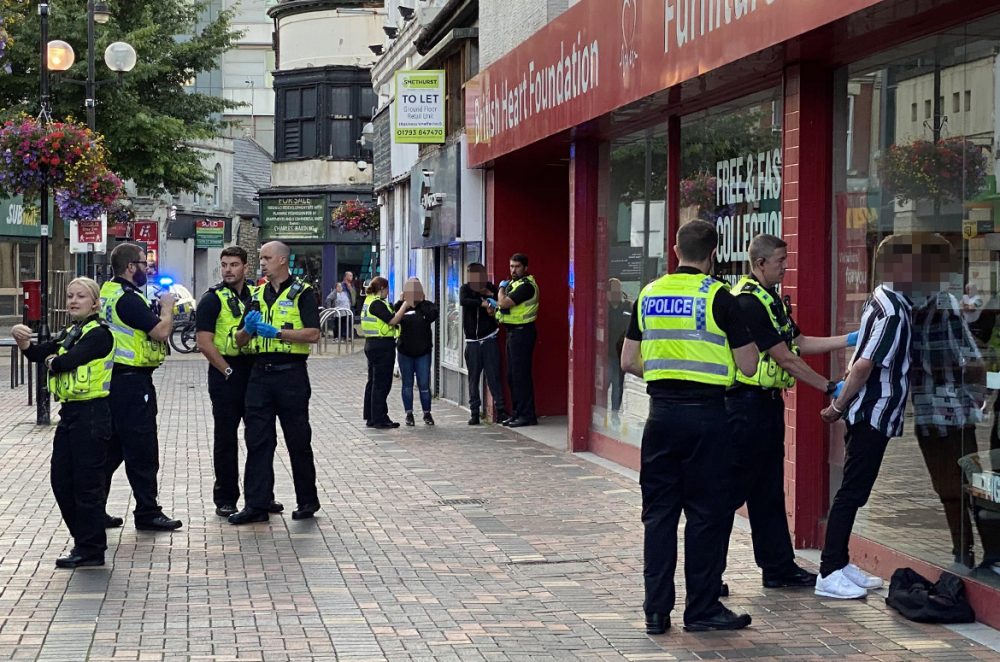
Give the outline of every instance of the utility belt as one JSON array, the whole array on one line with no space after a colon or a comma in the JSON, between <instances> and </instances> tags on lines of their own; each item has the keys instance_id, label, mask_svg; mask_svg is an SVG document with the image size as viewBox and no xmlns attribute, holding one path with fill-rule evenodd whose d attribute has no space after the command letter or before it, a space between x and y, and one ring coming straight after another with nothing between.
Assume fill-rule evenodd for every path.
<instances>
[{"instance_id":1,"label":"utility belt","mask_svg":"<svg viewBox=\"0 0 1000 662\"><path fill-rule=\"evenodd\" d=\"M739 398L751 398L777 400L782 399L783 393L783 389L758 387L738 383L726 390L726 397Z\"/></svg>"},{"instance_id":2,"label":"utility belt","mask_svg":"<svg viewBox=\"0 0 1000 662\"><path fill-rule=\"evenodd\" d=\"M268 373L283 372L307 367L306 366L306 361L301 361L283 362L277 363L259 360L254 363L253 370Z\"/></svg>"},{"instance_id":3,"label":"utility belt","mask_svg":"<svg viewBox=\"0 0 1000 662\"><path fill-rule=\"evenodd\" d=\"M482 338L476 339L466 339L465 342L467 344L481 344L489 340L495 339L499 333L499 328L487 336Z\"/></svg>"}]
</instances>

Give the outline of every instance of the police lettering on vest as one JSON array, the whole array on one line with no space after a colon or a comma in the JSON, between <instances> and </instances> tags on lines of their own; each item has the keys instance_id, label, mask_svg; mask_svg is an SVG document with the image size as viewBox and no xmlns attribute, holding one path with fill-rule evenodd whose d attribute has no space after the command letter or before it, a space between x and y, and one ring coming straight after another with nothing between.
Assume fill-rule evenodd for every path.
<instances>
[{"instance_id":1,"label":"police lettering on vest","mask_svg":"<svg viewBox=\"0 0 1000 662\"><path fill-rule=\"evenodd\" d=\"M776 299L754 279L745 277L736 284L737 296L751 296L757 299L766 310L772 324L792 352L798 354L799 350L793 341L794 331L789 310L784 302ZM756 373L751 378L739 373L735 376L739 383L763 388L776 389L792 388L797 381L766 351L760 353Z\"/></svg>"},{"instance_id":2,"label":"police lettering on vest","mask_svg":"<svg viewBox=\"0 0 1000 662\"><path fill-rule=\"evenodd\" d=\"M257 302L264 321L280 330L296 330L305 328L301 316L297 302L299 296L311 289L311 286L295 277L291 285L282 291L269 307L265 299L266 288L271 287L268 283L257 288L252 298ZM283 353L305 355L311 354L311 344L254 336L250 344L253 353L259 354L268 353Z\"/></svg>"},{"instance_id":3,"label":"police lettering on vest","mask_svg":"<svg viewBox=\"0 0 1000 662\"><path fill-rule=\"evenodd\" d=\"M216 320L213 343L222 356L233 357L252 352L250 344L241 348L236 343L235 336L240 322L246 311L246 306L237 294L223 283L210 288L220 300L220 312ZM255 295L255 289L250 287L251 297Z\"/></svg>"},{"instance_id":4,"label":"police lettering on vest","mask_svg":"<svg viewBox=\"0 0 1000 662\"><path fill-rule=\"evenodd\" d=\"M48 381L49 390L58 402L72 402L92 400L107 397L109 393L115 353L114 348L106 356L95 359L70 371L50 374ZM57 340L59 344L57 356L64 355L85 336L107 325L99 320L92 320L81 327L79 334L74 340L71 335L76 325L70 325Z\"/></svg>"},{"instance_id":5,"label":"police lettering on vest","mask_svg":"<svg viewBox=\"0 0 1000 662\"><path fill-rule=\"evenodd\" d=\"M507 292L507 296L510 297L527 282L534 287L534 293L531 298L510 308L508 311L498 310L496 314L496 320L500 323L508 325L521 325L533 322L537 319L538 314L540 293L538 285L532 274L513 281Z\"/></svg>"},{"instance_id":6,"label":"police lettering on vest","mask_svg":"<svg viewBox=\"0 0 1000 662\"><path fill-rule=\"evenodd\" d=\"M361 319L361 325L362 335L366 338L396 338L399 334L399 328L392 326L370 313L370 306L377 301L383 301L378 295L368 295L363 303Z\"/></svg>"},{"instance_id":7,"label":"police lettering on vest","mask_svg":"<svg viewBox=\"0 0 1000 662\"><path fill-rule=\"evenodd\" d=\"M642 335L641 350L644 380L648 382L667 379L689 381L712 385L729 386L735 380L736 366L726 335L716 321L712 310L714 299L724 288L722 283L702 274L668 274L647 285L640 293L638 304L639 318L638 322Z\"/></svg>"},{"instance_id":8,"label":"police lettering on vest","mask_svg":"<svg viewBox=\"0 0 1000 662\"><path fill-rule=\"evenodd\" d=\"M141 291L130 286L126 287L114 280L103 283L100 294L103 320L109 325L115 340L115 351L114 362L121 365L156 368L162 364L165 359L167 351L166 343L156 341L151 339L146 332L130 327L124 323L117 313L117 303L126 292L131 292L140 297L147 306L152 307L149 301Z\"/></svg>"}]
</instances>

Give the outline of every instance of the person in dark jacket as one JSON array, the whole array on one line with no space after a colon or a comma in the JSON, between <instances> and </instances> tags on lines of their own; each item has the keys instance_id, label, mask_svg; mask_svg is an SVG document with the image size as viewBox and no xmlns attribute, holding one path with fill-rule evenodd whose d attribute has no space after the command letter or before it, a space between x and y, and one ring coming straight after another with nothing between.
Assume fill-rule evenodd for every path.
<instances>
[{"instance_id":1,"label":"person in dark jacket","mask_svg":"<svg viewBox=\"0 0 1000 662\"><path fill-rule=\"evenodd\" d=\"M468 371L469 403L471 414L468 425L480 424L481 398L481 377L485 372L486 382L495 405L496 414L493 421L502 425L509 417L506 411L500 371L500 354L498 338L499 328L495 319L497 286L488 280L486 267L479 263L471 263L467 268L467 282L461 287L459 295L463 318L463 328L465 339L465 360Z\"/></svg>"},{"instance_id":2,"label":"person in dark jacket","mask_svg":"<svg viewBox=\"0 0 1000 662\"><path fill-rule=\"evenodd\" d=\"M403 298L393 306L396 314L404 313L399 322L399 336L397 340L397 358L402 379L402 390L401 394L405 412L405 425L415 426L413 411L413 381L415 376L417 381L424 423L430 426L435 425L431 412L430 370L433 345L433 330L431 325L439 318L439 307L426 299L419 279L411 278L404 285Z\"/></svg>"},{"instance_id":3,"label":"person in dark jacket","mask_svg":"<svg viewBox=\"0 0 1000 662\"><path fill-rule=\"evenodd\" d=\"M104 523L106 498L104 469L111 435L110 385L115 345L112 333L98 315L100 300L98 283L88 278L76 278L68 284L66 295L71 324L53 339L42 344L31 345L32 329L20 324L13 327L12 334L19 348L30 361L48 366L50 391L62 405L59 424L55 432L51 462L51 484L60 511L75 543L68 555L57 559L54 564L60 568L103 565L107 541Z\"/></svg>"}]
</instances>

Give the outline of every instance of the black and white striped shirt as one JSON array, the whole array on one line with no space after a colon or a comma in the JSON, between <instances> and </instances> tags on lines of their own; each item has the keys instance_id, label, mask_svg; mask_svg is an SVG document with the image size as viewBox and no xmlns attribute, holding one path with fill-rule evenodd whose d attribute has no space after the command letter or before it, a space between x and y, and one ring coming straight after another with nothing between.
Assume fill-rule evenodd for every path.
<instances>
[{"instance_id":1,"label":"black and white striped shirt","mask_svg":"<svg viewBox=\"0 0 1000 662\"><path fill-rule=\"evenodd\" d=\"M875 289L863 308L858 343L850 366L860 359L871 360L874 367L868 380L849 405L846 417L848 424L867 423L890 438L902 435L904 413L909 389L912 304L904 295L881 284Z\"/></svg>"}]
</instances>

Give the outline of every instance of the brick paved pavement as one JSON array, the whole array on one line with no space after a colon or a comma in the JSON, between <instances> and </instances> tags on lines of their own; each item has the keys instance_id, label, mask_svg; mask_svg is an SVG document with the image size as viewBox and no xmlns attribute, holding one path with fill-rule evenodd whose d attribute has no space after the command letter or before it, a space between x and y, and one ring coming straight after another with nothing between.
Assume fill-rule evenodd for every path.
<instances>
[{"instance_id":1,"label":"brick paved pavement","mask_svg":"<svg viewBox=\"0 0 1000 662\"><path fill-rule=\"evenodd\" d=\"M172 358L157 376L161 396L162 502L168 513L183 519L186 527L172 534L141 533L129 525L110 532L109 566L69 572L52 567L68 543L47 481L51 431L37 429L22 386L0 400L0 659L79 660L457 660L638 660L761 659L954 660L1000 659L1000 655L943 628L899 620L877 596L866 602L821 602L808 591L762 590L745 531L736 532L727 577L735 594L728 602L753 614L754 627L739 633L686 634L677 628L656 639L644 636L641 612L641 534L638 487L631 479L490 425L470 430L461 410L435 403L438 426L375 433L359 424L363 357L312 359L314 441L323 509L316 520L293 521L288 513L294 503L287 457L279 450L276 495L290 509L266 524L236 528L215 516L211 504L211 417L204 384L205 363L196 357ZM123 516L132 506L126 480L120 472L110 498L109 511ZM398 386L390 401L399 419Z\"/></svg>"}]
</instances>

